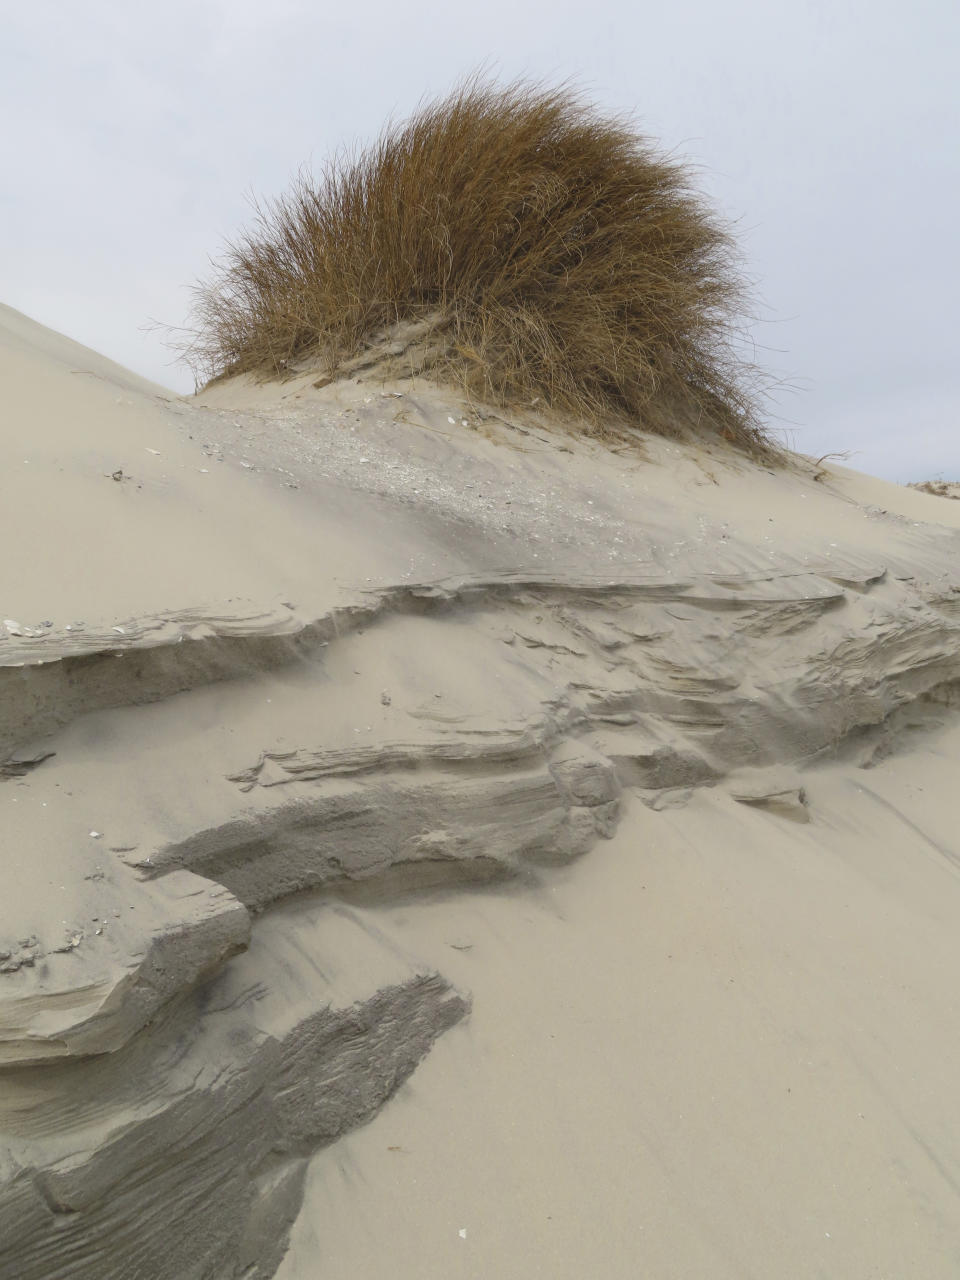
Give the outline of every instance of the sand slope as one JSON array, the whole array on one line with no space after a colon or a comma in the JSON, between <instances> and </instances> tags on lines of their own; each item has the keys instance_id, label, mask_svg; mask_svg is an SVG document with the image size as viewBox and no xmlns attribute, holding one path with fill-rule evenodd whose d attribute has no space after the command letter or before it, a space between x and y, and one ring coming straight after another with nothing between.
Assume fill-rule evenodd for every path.
<instances>
[{"instance_id":1,"label":"sand slope","mask_svg":"<svg viewBox=\"0 0 960 1280\"><path fill-rule=\"evenodd\" d=\"M181 401L6 309L0 315L5 533L12 548L0 623L0 786L7 890L0 916L0 1277L478 1276L952 1276L957 1273L956 934L959 853L953 785L960 672L960 510L939 499L798 459L774 471L725 453L660 441L618 453L500 416L424 385L363 378L315 390L308 375L271 389L234 381Z\"/></svg>"},{"instance_id":2,"label":"sand slope","mask_svg":"<svg viewBox=\"0 0 960 1280\"><path fill-rule=\"evenodd\" d=\"M811 822L804 826L735 804L720 788L703 789L683 810L632 810L615 838L549 884L521 895L456 897L378 909L376 923L398 939L415 938L475 1000L470 1021L452 1031L376 1122L313 1159L302 1213L280 1276L510 1276L790 1277L951 1276L956 1275L960 1114L954 1082L960 1064L955 987L958 869L933 843L950 822L932 820L921 786L951 787L958 744L956 731L913 757L916 773L890 760L869 773L868 793L852 769L808 776Z\"/></svg>"}]
</instances>

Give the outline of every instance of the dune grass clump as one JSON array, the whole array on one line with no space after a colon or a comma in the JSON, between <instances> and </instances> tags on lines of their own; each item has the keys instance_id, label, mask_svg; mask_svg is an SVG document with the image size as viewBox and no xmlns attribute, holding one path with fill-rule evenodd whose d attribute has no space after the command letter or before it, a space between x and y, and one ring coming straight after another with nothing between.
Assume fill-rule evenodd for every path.
<instances>
[{"instance_id":1,"label":"dune grass clump","mask_svg":"<svg viewBox=\"0 0 960 1280\"><path fill-rule=\"evenodd\" d=\"M748 446L763 447L752 367L736 357L735 340L745 316L745 296L730 235L693 186L685 166L659 152L624 120L605 117L572 90L519 83L502 88L471 80L444 99L425 105L406 123L389 127L369 149L332 159L316 179L302 174L287 194L258 208L254 227L229 244L209 280L196 288L193 337L187 356L200 380L243 372L272 378L315 362L333 375L394 327L415 321L431 341L419 344L417 372L457 383L488 403L535 405L571 416L590 432L614 432L619 422L671 435L699 428Z\"/></svg>"}]
</instances>

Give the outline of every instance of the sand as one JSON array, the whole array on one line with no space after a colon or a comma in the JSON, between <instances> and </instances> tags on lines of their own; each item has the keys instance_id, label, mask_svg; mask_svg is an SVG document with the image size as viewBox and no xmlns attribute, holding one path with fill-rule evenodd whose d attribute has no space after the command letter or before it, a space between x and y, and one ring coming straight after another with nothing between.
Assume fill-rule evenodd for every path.
<instances>
[{"instance_id":1,"label":"sand","mask_svg":"<svg viewBox=\"0 0 960 1280\"><path fill-rule=\"evenodd\" d=\"M918 787L885 765L871 779L871 790L895 799L895 814L847 774L819 776L809 785L816 821L779 833L783 820L745 811L712 790L682 810L639 814L561 879L524 895L475 895L379 909L376 922L394 938L417 941L474 998L472 1018L449 1033L376 1121L313 1159L303 1211L279 1276L638 1276L951 1276L957 1271L958 1046L955 991L957 871L922 830L927 807ZM928 785L948 785L952 770L939 751L957 750L956 733L917 762Z\"/></svg>"},{"instance_id":2,"label":"sand","mask_svg":"<svg viewBox=\"0 0 960 1280\"><path fill-rule=\"evenodd\" d=\"M318 389L310 372L276 387L233 380L182 400L7 309L0 310L6 562L0 631L0 779L6 887L0 919L0 1276L5 1280L255 1277L745 1277L955 1277L959 1268L960 1115L955 974L960 957L956 771L960 669L960 511L956 503L799 458L766 467L720 449L656 440L619 452L549 430L534 415L501 415L429 385L364 376Z\"/></svg>"}]
</instances>

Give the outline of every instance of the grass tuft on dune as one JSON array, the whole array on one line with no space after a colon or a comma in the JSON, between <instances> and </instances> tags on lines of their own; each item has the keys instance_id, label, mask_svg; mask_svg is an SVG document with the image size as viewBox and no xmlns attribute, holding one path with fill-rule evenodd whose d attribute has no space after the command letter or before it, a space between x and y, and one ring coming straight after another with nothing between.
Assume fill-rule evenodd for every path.
<instances>
[{"instance_id":1,"label":"grass tuft on dune","mask_svg":"<svg viewBox=\"0 0 960 1280\"><path fill-rule=\"evenodd\" d=\"M331 159L317 178L302 173L285 195L257 206L254 225L231 242L195 292L193 322L184 354L200 382L244 372L268 379L315 366L334 377L372 347L404 355L404 371L459 385L475 397L500 405L532 405L573 418L587 434L609 435L637 427L664 434L706 433L758 450L767 444L759 413L759 374L736 350L746 317L746 294L730 232L697 191L685 165L660 153L624 119L605 116L572 89L519 82L503 87L471 78L447 97L424 105L405 123L388 126L373 146Z\"/></svg>"}]
</instances>

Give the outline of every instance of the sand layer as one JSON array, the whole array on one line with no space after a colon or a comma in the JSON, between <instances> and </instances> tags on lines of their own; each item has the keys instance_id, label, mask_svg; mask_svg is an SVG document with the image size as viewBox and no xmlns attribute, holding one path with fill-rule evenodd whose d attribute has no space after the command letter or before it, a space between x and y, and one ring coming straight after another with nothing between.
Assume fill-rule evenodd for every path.
<instances>
[{"instance_id":1,"label":"sand layer","mask_svg":"<svg viewBox=\"0 0 960 1280\"><path fill-rule=\"evenodd\" d=\"M774 471L721 451L661 441L620 453L502 416L426 385L365 377L315 389L308 375L273 388L234 381L181 401L7 309L1 311L4 517L10 556L0 623L0 783L7 892L0 913L0 1276L5 1280L358 1276L956 1276L958 1268L957 935L959 854L954 787L960 689L960 509L937 498L795 459Z\"/></svg>"}]
</instances>

